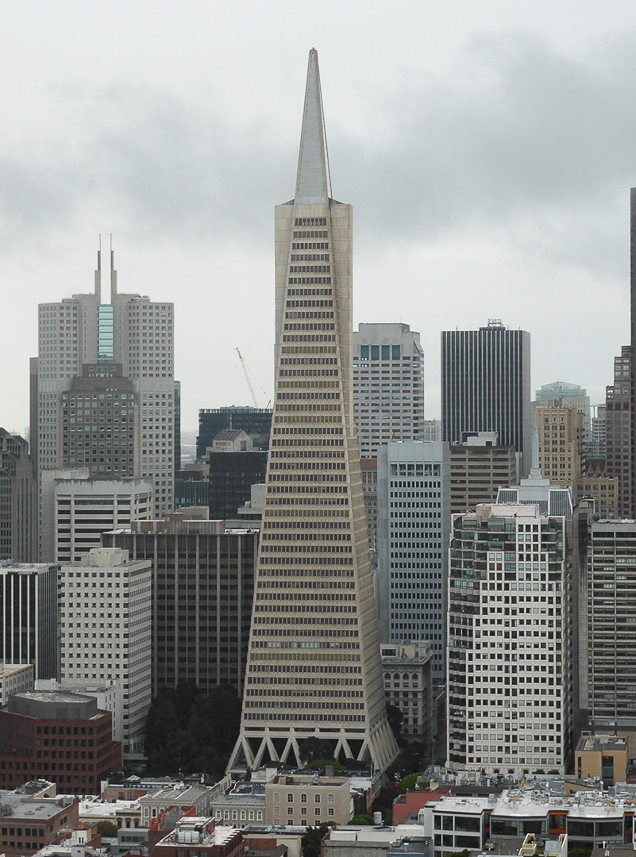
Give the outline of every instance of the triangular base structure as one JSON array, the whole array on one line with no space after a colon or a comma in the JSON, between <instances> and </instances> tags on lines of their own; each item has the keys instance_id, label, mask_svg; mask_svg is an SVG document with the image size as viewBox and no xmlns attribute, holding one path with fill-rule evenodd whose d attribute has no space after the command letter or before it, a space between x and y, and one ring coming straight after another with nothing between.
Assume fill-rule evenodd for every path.
<instances>
[{"instance_id":1,"label":"triangular base structure","mask_svg":"<svg viewBox=\"0 0 636 857\"><path fill-rule=\"evenodd\" d=\"M304 740L312 738L332 742L332 751L329 757L338 761L355 760L365 764L371 764L374 770L386 770L395 757L395 739L386 721L371 740L365 733L348 733L341 729L336 740L332 732L318 729L307 731L292 727L285 731L277 731L274 736L269 729L262 731L243 731L242 730L227 767L228 772L245 768L254 770L269 762L301 767L308 761L302 754L301 744ZM273 741L273 737L286 739L284 750L279 755Z\"/></svg>"},{"instance_id":2,"label":"triangular base structure","mask_svg":"<svg viewBox=\"0 0 636 857\"><path fill-rule=\"evenodd\" d=\"M352 368L352 207L332 200L331 194L317 54L310 53L295 199L276 209L276 389L242 713L241 731L228 770L242 763L253 769L266 761L302 764L302 741L311 738L330 741L333 756L371 762L376 771L385 771L399 751L387 721L363 498L358 445L353 413Z\"/></svg>"}]
</instances>

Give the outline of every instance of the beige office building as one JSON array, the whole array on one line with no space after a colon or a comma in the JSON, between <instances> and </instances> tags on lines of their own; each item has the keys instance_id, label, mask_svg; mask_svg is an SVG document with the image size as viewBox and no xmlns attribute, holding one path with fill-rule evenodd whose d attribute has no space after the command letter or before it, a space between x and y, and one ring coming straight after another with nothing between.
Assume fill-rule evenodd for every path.
<instances>
[{"instance_id":1,"label":"beige office building","mask_svg":"<svg viewBox=\"0 0 636 857\"><path fill-rule=\"evenodd\" d=\"M302 740L311 737L332 741L334 756L371 761L377 771L386 769L398 751L387 721L353 404L352 377L352 208L331 198L317 54L314 49L310 53L295 199L276 208L276 389L240 734L228 769L245 764L254 770L265 761L302 760Z\"/></svg>"},{"instance_id":2,"label":"beige office building","mask_svg":"<svg viewBox=\"0 0 636 857\"><path fill-rule=\"evenodd\" d=\"M498 488L513 485L518 481L518 463L514 447L498 445L498 437L496 432L478 432L465 437L464 443L450 446L450 502L451 514L461 514L469 510L473 510L480 504L496 502Z\"/></svg>"},{"instance_id":3,"label":"beige office building","mask_svg":"<svg viewBox=\"0 0 636 857\"><path fill-rule=\"evenodd\" d=\"M539 465L542 475L552 483L571 487L579 475L580 469L584 422L575 405L566 405L562 406L536 406L536 421L539 449Z\"/></svg>"}]
</instances>

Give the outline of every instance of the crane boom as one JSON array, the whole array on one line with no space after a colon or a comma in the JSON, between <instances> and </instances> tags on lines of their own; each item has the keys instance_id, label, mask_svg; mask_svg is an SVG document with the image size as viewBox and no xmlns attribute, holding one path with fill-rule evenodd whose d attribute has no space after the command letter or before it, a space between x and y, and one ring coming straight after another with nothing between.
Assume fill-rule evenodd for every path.
<instances>
[{"instance_id":1,"label":"crane boom","mask_svg":"<svg viewBox=\"0 0 636 857\"><path fill-rule=\"evenodd\" d=\"M246 364L242 355L238 347L235 348L238 355L249 390L253 401L254 407L258 409L259 407L247 368Z\"/></svg>"}]
</instances>

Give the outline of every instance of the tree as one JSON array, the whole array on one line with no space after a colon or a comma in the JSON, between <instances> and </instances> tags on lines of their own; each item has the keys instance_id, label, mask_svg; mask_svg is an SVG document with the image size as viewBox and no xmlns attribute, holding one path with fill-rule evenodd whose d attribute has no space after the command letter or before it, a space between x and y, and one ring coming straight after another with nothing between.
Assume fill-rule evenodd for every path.
<instances>
[{"instance_id":1,"label":"tree","mask_svg":"<svg viewBox=\"0 0 636 857\"><path fill-rule=\"evenodd\" d=\"M174 704L172 691L160 691L151 704L147 717L145 728L145 750L148 761L148 768L151 772L156 770L162 772L164 764L163 757L169 740L178 730L179 722Z\"/></svg>"},{"instance_id":2,"label":"tree","mask_svg":"<svg viewBox=\"0 0 636 857\"><path fill-rule=\"evenodd\" d=\"M239 732L241 705L236 691L231 685L221 685L213 689L208 696L201 695L194 684L184 681L175 689L162 689L152 703L146 723L146 751L149 772L167 774L205 772L215 777L222 775Z\"/></svg>"},{"instance_id":3,"label":"tree","mask_svg":"<svg viewBox=\"0 0 636 857\"><path fill-rule=\"evenodd\" d=\"M118 830L118 826L113 822L106 820L102 820L97 823L97 833L102 836L109 838L117 837Z\"/></svg>"},{"instance_id":4,"label":"tree","mask_svg":"<svg viewBox=\"0 0 636 857\"><path fill-rule=\"evenodd\" d=\"M299 742L301 756L307 763L319 760L330 759L333 753L333 746L332 742L315 737L311 737Z\"/></svg>"},{"instance_id":5,"label":"tree","mask_svg":"<svg viewBox=\"0 0 636 857\"><path fill-rule=\"evenodd\" d=\"M371 816L367 814L358 814L352 818L349 824L354 825L372 825L373 823Z\"/></svg>"},{"instance_id":6,"label":"tree","mask_svg":"<svg viewBox=\"0 0 636 857\"><path fill-rule=\"evenodd\" d=\"M402 778L399 783L399 793L404 794L408 791L415 790L418 778L421 776L421 772L417 773L412 773Z\"/></svg>"},{"instance_id":7,"label":"tree","mask_svg":"<svg viewBox=\"0 0 636 857\"><path fill-rule=\"evenodd\" d=\"M324 770L328 766L332 766L337 771L346 771L346 767L334 759L316 759L305 766L312 770Z\"/></svg>"},{"instance_id":8,"label":"tree","mask_svg":"<svg viewBox=\"0 0 636 857\"><path fill-rule=\"evenodd\" d=\"M301 845L303 857L319 857L321 850L321 844L323 839L328 833L330 827L327 823L323 823L319 826L313 827L308 827L306 833L302 836Z\"/></svg>"},{"instance_id":9,"label":"tree","mask_svg":"<svg viewBox=\"0 0 636 857\"><path fill-rule=\"evenodd\" d=\"M397 707L391 704L387 704L386 709L388 722L396 740L400 737L401 729L404 717L402 711Z\"/></svg>"}]
</instances>

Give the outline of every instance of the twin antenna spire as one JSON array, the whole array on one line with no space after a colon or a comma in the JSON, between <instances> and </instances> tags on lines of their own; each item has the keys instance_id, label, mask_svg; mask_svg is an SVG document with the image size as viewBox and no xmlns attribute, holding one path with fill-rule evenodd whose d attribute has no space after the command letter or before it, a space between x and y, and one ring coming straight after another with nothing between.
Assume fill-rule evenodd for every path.
<instances>
[{"instance_id":1,"label":"twin antenna spire","mask_svg":"<svg viewBox=\"0 0 636 857\"><path fill-rule=\"evenodd\" d=\"M317 51L312 48L309 55L307 78L301 136L295 199L295 204L319 204L328 203L332 195L327 145Z\"/></svg>"},{"instance_id":2,"label":"twin antenna spire","mask_svg":"<svg viewBox=\"0 0 636 857\"><path fill-rule=\"evenodd\" d=\"M102 246L101 241L102 237L99 233L97 259L97 267L95 271L95 294L100 305L101 303L101 293L102 277L101 258ZM114 266L114 254L112 238L112 234L110 234L110 282L111 302L113 296L117 294L117 272Z\"/></svg>"}]
</instances>

